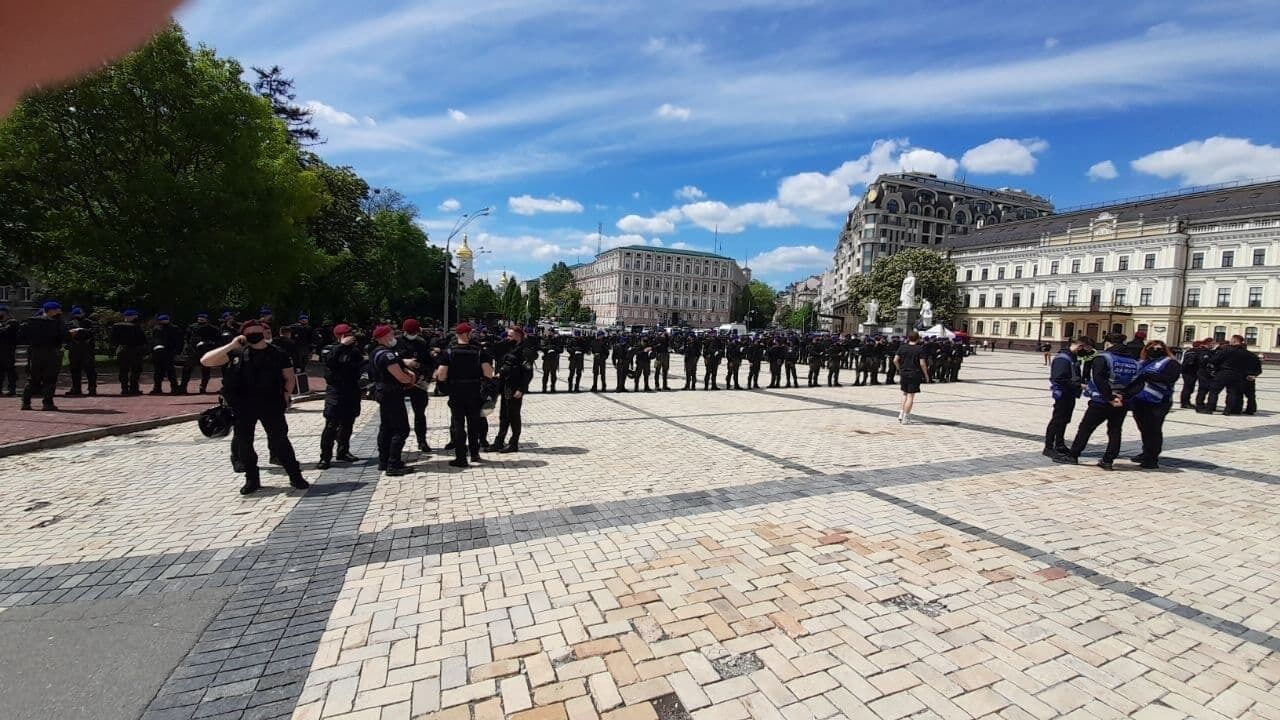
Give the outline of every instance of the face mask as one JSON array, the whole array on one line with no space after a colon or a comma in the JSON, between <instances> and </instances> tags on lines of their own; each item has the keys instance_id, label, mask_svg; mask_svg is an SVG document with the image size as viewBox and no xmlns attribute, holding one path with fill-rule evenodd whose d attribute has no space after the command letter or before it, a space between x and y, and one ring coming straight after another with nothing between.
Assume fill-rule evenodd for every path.
<instances>
[{"instance_id":1,"label":"face mask","mask_svg":"<svg viewBox=\"0 0 1280 720\"><path fill-rule=\"evenodd\" d=\"M405 335L406 339L415 340L420 336L416 334L407 334Z\"/></svg>"},{"instance_id":2,"label":"face mask","mask_svg":"<svg viewBox=\"0 0 1280 720\"><path fill-rule=\"evenodd\" d=\"M262 333L252 332L245 335L246 341L250 344L257 344L263 341L266 336Z\"/></svg>"},{"instance_id":3,"label":"face mask","mask_svg":"<svg viewBox=\"0 0 1280 720\"><path fill-rule=\"evenodd\" d=\"M395 347L398 342L398 338L394 338L389 342L388 347Z\"/></svg>"}]
</instances>

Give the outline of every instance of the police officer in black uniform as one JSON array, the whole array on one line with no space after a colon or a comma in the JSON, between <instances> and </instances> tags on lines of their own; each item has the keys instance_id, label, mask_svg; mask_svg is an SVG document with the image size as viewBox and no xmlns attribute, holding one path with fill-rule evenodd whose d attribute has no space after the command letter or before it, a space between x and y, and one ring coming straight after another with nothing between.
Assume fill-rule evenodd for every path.
<instances>
[{"instance_id":1,"label":"police officer in black uniform","mask_svg":"<svg viewBox=\"0 0 1280 720\"><path fill-rule=\"evenodd\" d=\"M744 348L740 338L734 333L728 340L725 349L726 369L726 389L742 389L739 380L740 369L744 355Z\"/></svg>"},{"instance_id":2,"label":"police officer in black uniform","mask_svg":"<svg viewBox=\"0 0 1280 720\"><path fill-rule=\"evenodd\" d=\"M417 376L414 371L418 361L402 355L405 349L396 347L398 342L391 325L378 325L373 332L373 338L376 346L370 358L371 374L375 383L375 398L379 404L378 469L394 476L407 474L413 471L402 460L403 447L410 433L410 427L405 401L408 388L416 382Z\"/></svg>"},{"instance_id":3,"label":"police officer in black uniform","mask_svg":"<svg viewBox=\"0 0 1280 720\"><path fill-rule=\"evenodd\" d=\"M654 362L653 370L654 376L654 388L658 390L669 391L670 354L671 350L669 337L665 332L661 331L652 338L651 345Z\"/></svg>"},{"instance_id":4,"label":"police officer in black uniform","mask_svg":"<svg viewBox=\"0 0 1280 720\"><path fill-rule=\"evenodd\" d=\"M142 395L139 385L147 343L146 334L140 323L139 311L127 308L122 314L124 319L112 326L110 338L111 344L115 346L122 396Z\"/></svg>"},{"instance_id":5,"label":"police officer in black uniform","mask_svg":"<svg viewBox=\"0 0 1280 720\"><path fill-rule=\"evenodd\" d=\"M1053 357L1051 363L1050 378L1051 392L1054 402L1052 415L1046 430L1043 454L1051 458L1058 454L1069 453L1069 448L1065 442L1065 432L1071 420L1077 398L1080 397L1084 382L1080 359L1093 352L1092 341L1082 337L1073 340Z\"/></svg>"},{"instance_id":6,"label":"police officer in black uniform","mask_svg":"<svg viewBox=\"0 0 1280 720\"><path fill-rule=\"evenodd\" d=\"M16 351L19 339L20 323L11 317L9 309L6 305L0 304L0 392L9 397L17 395Z\"/></svg>"},{"instance_id":7,"label":"police officer in black uniform","mask_svg":"<svg viewBox=\"0 0 1280 720\"><path fill-rule=\"evenodd\" d=\"M830 387L841 387L840 374L845 362L847 348L842 339L837 338L825 348L827 371L826 384Z\"/></svg>"},{"instance_id":8,"label":"police officer in black uniform","mask_svg":"<svg viewBox=\"0 0 1280 720\"><path fill-rule=\"evenodd\" d=\"M297 489L309 488L288 436L288 427L285 413L291 405L295 382L292 360L282 351L268 342L267 328L260 320L249 320L242 324L241 333L230 342L205 354L200 362L207 367L223 367L223 395L235 414L235 430L232 441L233 466L245 473L245 482L239 492L246 496L261 488L257 454L253 446L253 437L256 427L260 422L266 434L270 454L285 468L291 486Z\"/></svg>"},{"instance_id":9,"label":"police officer in black uniform","mask_svg":"<svg viewBox=\"0 0 1280 720\"><path fill-rule=\"evenodd\" d=\"M78 306L73 306L67 332L67 352L71 382L71 389L65 393L66 397L83 396L82 383L87 380L88 395L97 396L96 343L98 332L97 324L85 316L83 309Z\"/></svg>"},{"instance_id":10,"label":"police officer in black uniform","mask_svg":"<svg viewBox=\"0 0 1280 720\"><path fill-rule=\"evenodd\" d=\"M557 335L552 334L544 338L542 352L542 392L547 393L549 383L551 393L555 393L558 380L558 372L560 364L560 357L563 351L562 339Z\"/></svg>"},{"instance_id":11,"label":"police officer in black uniform","mask_svg":"<svg viewBox=\"0 0 1280 720\"><path fill-rule=\"evenodd\" d=\"M179 386L179 394L187 394L190 380L196 369L200 370L200 382L198 390L201 395L206 393L211 374L211 370L200 363L201 356L219 344L220 330L211 324L207 313L201 312L196 314L194 323L190 324L186 330L185 345L186 361L184 365Z\"/></svg>"},{"instance_id":12,"label":"police officer in black uniform","mask_svg":"<svg viewBox=\"0 0 1280 720\"><path fill-rule=\"evenodd\" d=\"M764 356L765 350L762 339L756 338L746 345L745 355L748 366L748 378L747 376L748 389L759 389L759 378L761 366Z\"/></svg>"},{"instance_id":13,"label":"police officer in black uniform","mask_svg":"<svg viewBox=\"0 0 1280 720\"><path fill-rule=\"evenodd\" d=\"M585 355L589 348L587 339L582 336L580 330L575 329L567 347L569 355L568 370L568 391L574 393L580 392L581 379L585 368Z\"/></svg>"},{"instance_id":14,"label":"police officer in black uniform","mask_svg":"<svg viewBox=\"0 0 1280 720\"><path fill-rule=\"evenodd\" d=\"M705 369L703 381L703 390L718 390L718 370L720 362L724 355L724 342L719 336L713 333L708 333L703 344L703 358L705 365Z\"/></svg>"},{"instance_id":15,"label":"police officer in black uniform","mask_svg":"<svg viewBox=\"0 0 1280 720\"><path fill-rule=\"evenodd\" d=\"M779 388L782 380L782 366L787 354L786 348L784 347L780 338L775 337L772 344L765 353L769 364L770 377L768 388Z\"/></svg>"},{"instance_id":16,"label":"police officer in black uniform","mask_svg":"<svg viewBox=\"0 0 1280 720\"><path fill-rule=\"evenodd\" d=\"M42 304L42 313L27 320L20 328L19 341L28 346L27 382L22 394L22 410L32 410L31 400L34 395L41 395L43 411L57 411L53 400L61 364L63 344L65 340L65 330L61 319L62 305L56 301L48 301Z\"/></svg>"},{"instance_id":17,"label":"police officer in black uniform","mask_svg":"<svg viewBox=\"0 0 1280 720\"><path fill-rule=\"evenodd\" d=\"M607 362L610 351L610 343L604 331L597 331L595 336L590 345L593 361L593 379L590 392L607 391ZM523 336L523 331L519 334Z\"/></svg>"},{"instance_id":18,"label":"police officer in black uniform","mask_svg":"<svg viewBox=\"0 0 1280 720\"><path fill-rule=\"evenodd\" d=\"M615 369L615 387L614 392L627 392L625 385L631 371L631 364L634 359L627 336L620 334L616 339L611 351L613 364Z\"/></svg>"},{"instance_id":19,"label":"police officer in black uniform","mask_svg":"<svg viewBox=\"0 0 1280 720\"><path fill-rule=\"evenodd\" d=\"M437 381L447 383L449 390L449 405L451 413L451 430L456 458L448 464L454 467L468 467L468 450L471 462L482 461L479 453L482 434L482 404L481 381L494 378L493 359L489 353L471 342L472 327L464 321L455 327L457 342L441 355L435 375Z\"/></svg>"},{"instance_id":20,"label":"police officer in black uniform","mask_svg":"<svg viewBox=\"0 0 1280 720\"><path fill-rule=\"evenodd\" d=\"M184 340L184 331L172 324L169 314L161 314L156 317L156 324L152 331L152 357L154 373L153 379L154 385L149 394L156 395L162 394L162 380L168 379L170 388L170 394L178 394L178 385L175 364L176 359L182 351Z\"/></svg>"},{"instance_id":21,"label":"police officer in black uniform","mask_svg":"<svg viewBox=\"0 0 1280 720\"><path fill-rule=\"evenodd\" d=\"M499 428L493 446L497 448L497 452L505 454L518 452L522 428L522 407L525 391L528 385L530 373L517 352L508 352L498 359L500 384ZM523 329L513 327L508 332L508 344L518 346L524 335ZM510 443L506 441L510 431Z\"/></svg>"},{"instance_id":22,"label":"police officer in black uniform","mask_svg":"<svg viewBox=\"0 0 1280 720\"><path fill-rule=\"evenodd\" d=\"M826 361L830 346L819 338L806 339L801 348L801 356L808 364L807 381L807 387L818 387L820 370Z\"/></svg>"},{"instance_id":23,"label":"police officer in black uniform","mask_svg":"<svg viewBox=\"0 0 1280 720\"><path fill-rule=\"evenodd\" d=\"M685 390L696 390L697 378L697 367L699 358L701 354L701 343L697 336L689 332L683 337L683 355L685 370Z\"/></svg>"},{"instance_id":24,"label":"police officer in black uniform","mask_svg":"<svg viewBox=\"0 0 1280 720\"><path fill-rule=\"evenodd\" d=\"M322 470L329 469L334 458L341 462L354 462L360 460L350 452L350 441L355 420L359 416L361 399L360 378L364 371L364 354L349 325L345 324L334 325L333 333L336 342L321 350L321 360L325 368L326 389L323 414L326 421L320 439L320 458L317 468ZM338 449L335 457L334 452L335 441Z\"/></svg>"},{"instance_id":25,"label":"police officer in black uniform","mask_svg":"<svg viewBox=\"0 0 1280 720\"><path fill-rule=\"evenodd\" d=\"M420 377L427 377L435 370L435 363L432 345L421 333L421 324L416 318L407 318L402 323L403 334L397 343L397 351L402 356L417 361L416 374ZM428 391L415 385L407 391L413 415L413 429L419 451L425 454L433 452L427 440L428 428L426 414L430 395ZM405 346L400 349L399 344Z\"/></svg>"}]
</instances>

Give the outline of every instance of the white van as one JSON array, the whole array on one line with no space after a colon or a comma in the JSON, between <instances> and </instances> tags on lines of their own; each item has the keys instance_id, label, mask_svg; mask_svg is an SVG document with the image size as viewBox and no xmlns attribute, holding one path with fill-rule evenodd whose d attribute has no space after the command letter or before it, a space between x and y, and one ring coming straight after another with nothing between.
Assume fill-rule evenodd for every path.
<instances>
[{"instance_id":1,"label":"white van","mask_svg":"<svg viewBox=\"0 0 1280 720\"><path fill-rule=\"evenodd\" d=\"M748 329L747 325L740 323L728 323L720 325L717 329L720 332L726 332L732 334L736 332L739 336L744 336L748 334Z\"/></svg>"}]
</instances>

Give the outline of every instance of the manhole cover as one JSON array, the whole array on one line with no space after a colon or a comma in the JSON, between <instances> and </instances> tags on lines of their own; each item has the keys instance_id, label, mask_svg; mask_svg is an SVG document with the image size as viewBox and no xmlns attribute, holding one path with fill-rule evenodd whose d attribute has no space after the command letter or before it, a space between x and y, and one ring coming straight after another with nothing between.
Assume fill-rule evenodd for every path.
<instances>
[{"instance_id":1,"label":"manhole cover","mask_svg":"<svg viewBox=\"0 0 1280 720\"><path fill-rule=\"evenodd\" d=\"M730 655L710 660L713 667L723 680L748 674L764 667L763 663L753 651L744 654Z\"/></svg>"}]
</instances>

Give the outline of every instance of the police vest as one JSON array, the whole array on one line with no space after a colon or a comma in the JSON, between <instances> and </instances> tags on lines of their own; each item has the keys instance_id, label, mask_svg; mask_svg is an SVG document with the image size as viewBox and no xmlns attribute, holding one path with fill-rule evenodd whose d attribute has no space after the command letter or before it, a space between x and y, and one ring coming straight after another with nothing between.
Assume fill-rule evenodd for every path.
<instances>
[{"instance_id":1,"label":"police vest","mask_svg":"<svg viewBox=\"0 0 1280 720\"><path fill-rule=\"evenodd\" d=\"M1138 372L1138 377L1143 379L1142 388L1131 398L1134 403L1146 405L1160 405L1171 401L1173 390L1171 385L1156 378L1172 359L1165 357L1156 360L1143 363Z\"/></svg>"},{"instance_id":2,"label":"police vest","mask_svg":"<svg viewBox=\"0 0 1280 720\"><path fill-rule=\"evenodd\" d=\"M1073 370L1072 375L1074 380L1078 380L1078 371L1079 365L1076 357L1071 354L1068 350L1063 350L1056 354L1055 360L1061 358L1065 358L1072 364ZM1065 389L1060 387L1058 383L1051 381L1050 386L1052 399L1057 400L1072 394ZM1077 388L1075 395L1079 394Z\"/></svg>"},{"instance_id":3,"label":"police vest","mask_svg":"<svg viewBox=\"0 0 1280 720\"><path fill-rule=\"evenodd\" d=\"M1105 351L1094 358L1093 362L1102 362L1107 365L1110 385L1114 393L1127 386L1137 377L1139 369L1138 362L1132 358ZM1108 404L1112 401L1110 397L1102 397L1092 378L1092 374L1087 388L1090 401L1100 404Z\"/></svg>"}]
</instances>

